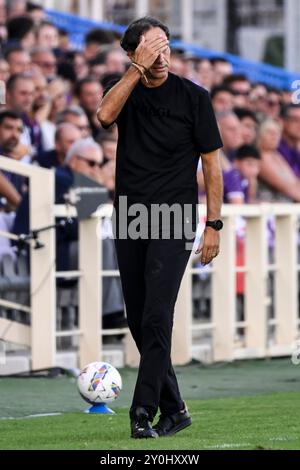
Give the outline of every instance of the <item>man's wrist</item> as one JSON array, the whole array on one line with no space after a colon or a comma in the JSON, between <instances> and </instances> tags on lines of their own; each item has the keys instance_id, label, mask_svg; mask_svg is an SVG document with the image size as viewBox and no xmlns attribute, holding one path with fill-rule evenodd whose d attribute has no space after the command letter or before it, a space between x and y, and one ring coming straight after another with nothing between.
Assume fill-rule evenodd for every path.
<instances>
[{"instance_id":1,"label":"man's wrist","mask_svg":"<svg viewBox=\"0 0 300 470\"><path fill-rule=\"evenodd\" d=\"M145 74L146 70L146 68L142 65L139 64L134 61L132 61L131 66L136 69L140 74L142 79L143 78L148 84L148 80Z\"/></svg>"},{"instance_id":2,"label":"man's wrist","mask_svg":"<svg viewBox=\"0 0 300 470\"><path fill-rule=\"evenodd\" d=\"M141 68L142 68L144 74L145 73L147 72L147 68L142 64L139 62L135 60L132 60L132 64L134 64Z\"/></svg>"},{"instance_id":3,"label":"man's wrist","mask_svg":"<svg viewBox=\"0 0 300 470\"><path fill-rule=\"evenodd\" d=\"M206 222L206 228L209 227L215 230L215 231L219 231L222 230L223 226L223 223L221 219L212 219L214 220L208 219Z\"/></svg>"}]
</instances>

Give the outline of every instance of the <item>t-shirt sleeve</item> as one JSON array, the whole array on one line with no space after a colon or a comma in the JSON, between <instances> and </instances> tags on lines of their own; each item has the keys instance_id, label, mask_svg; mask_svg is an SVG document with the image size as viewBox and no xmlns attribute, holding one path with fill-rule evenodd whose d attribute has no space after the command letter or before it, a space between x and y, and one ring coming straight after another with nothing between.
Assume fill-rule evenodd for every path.
<instances>
[{"instance_id":1,"label":"t-shirt sleeve","mask_svg":"<svg viewBox=\"0 0 300 470\"><path fill-rule=\"evenodd\" d=\"M203 154L212 152L223 147L223 143L221 137L213 108L209 94L206 90L201 90L196 101L194 112L194 136L196 148L199 154Z\"/></svg>"}]
</instances>

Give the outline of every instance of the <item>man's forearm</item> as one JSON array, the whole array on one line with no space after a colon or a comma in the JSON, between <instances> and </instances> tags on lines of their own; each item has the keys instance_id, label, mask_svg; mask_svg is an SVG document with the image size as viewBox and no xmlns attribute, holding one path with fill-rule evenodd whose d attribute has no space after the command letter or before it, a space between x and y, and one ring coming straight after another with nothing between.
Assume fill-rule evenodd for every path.
<instances>
[{"instance_id":1,"label":"man's forearm","mask_svg":"<svg viewBox=\"0 0 300 470\"><path fill-rule=\"evenodd\" d=\"M131 93L139 81L141 77L140 73L135 67L131 66L127 71L122 78L116 85L112 87L104 97L97 112L97 117L101 124L105 125L109 125L115 121L120 113L126 102Z\"/></svg>"},{"instance_id":2,"label":"man's forearm","mask_svg":"<svg viewBox=\"0 0 300 470\"><path fill-rule=\"evenodd\" d=\"M221 167L220 160L219 151L215 151L208 154L202 154L202 163L205 187L206 191L207 203L207 220L215 220L220 218L223 199L223 180Z\"/></svg>"}]
</instances>

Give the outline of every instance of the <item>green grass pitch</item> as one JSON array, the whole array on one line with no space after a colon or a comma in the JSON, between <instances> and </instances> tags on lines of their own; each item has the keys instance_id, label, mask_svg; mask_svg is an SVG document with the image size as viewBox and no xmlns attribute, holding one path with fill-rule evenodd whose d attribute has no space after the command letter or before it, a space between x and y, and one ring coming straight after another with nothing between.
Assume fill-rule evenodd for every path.
<instances>
[{"instance_id":1,"label":"green grass pitch","mask_svg":"<svg viewBox=\"0 0 300 470\"><path fill-rule=\"evenodd\" d=\"M130 438L128 411L136 377L137 370L126 368L120 370L123 380L123 390L119 399L111 406L115 411L116 415L87 415L82 412L87 407L78 394L74 380L64 377L56 379L0 379L0 449L47 449L144 450L261 449L300 449L300 366L294 366L288 358L276 360L238 362L231 364L212 365L206 367L196 363L181 367L175 367L182 395L189 407L193 421L192 426L169 438L161 438L154 440L135 440Z\"/></svg>"}]
</instances>

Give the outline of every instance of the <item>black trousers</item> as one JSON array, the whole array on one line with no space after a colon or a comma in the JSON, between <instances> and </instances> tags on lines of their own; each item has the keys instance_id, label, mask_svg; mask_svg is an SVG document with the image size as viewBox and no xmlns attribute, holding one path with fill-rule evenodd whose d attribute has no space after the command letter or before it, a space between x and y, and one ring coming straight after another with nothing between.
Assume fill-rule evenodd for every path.
<instances>
[{"instance_id":1,"label":"black trousers","mask_svg":"<svg viewBox=\"0 0 300 470\"><path fill-rule=\"evenodd\" d=\"M143 406L148 412L151 420L153 420L159 408L162 414L172 414L182 409L184 405L180 394L176 377L171 361L171 340L173 324L174 308L182 278L186 268L191 252L191 242L187 250L186 239L122 239L115 238L115 243L129 328L140 354L140 361L137 380L130 410L130 415L137 406Z\"/></svg>"}]
</instances>

